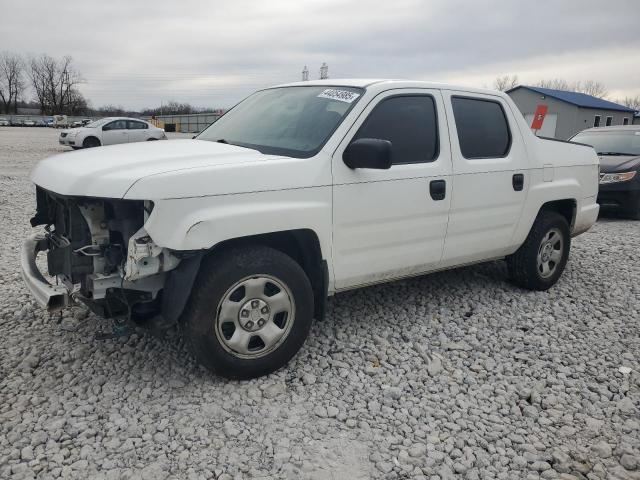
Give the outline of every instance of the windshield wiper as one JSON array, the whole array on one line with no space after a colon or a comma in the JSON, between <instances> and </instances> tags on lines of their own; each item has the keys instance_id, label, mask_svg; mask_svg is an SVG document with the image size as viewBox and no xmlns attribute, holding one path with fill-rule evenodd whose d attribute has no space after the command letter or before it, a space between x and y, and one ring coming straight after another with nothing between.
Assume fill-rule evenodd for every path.
<instances>
[{"instance_id":1,"label":"windshield wiper","mask_svg":"<svg viewBox=\"0 0 640 480\"><path fill-rule=\"evenodd\" d=\"M258 148L254 147L250 147L246 145L242 144L232 143L224 139L218 139L214 141L217 143L219 143L226 144L236 146L253 150L260 151Z\"/></svg>"},{"instance_id":2,"label":"windshield wiper","mask_svg":"<svg viewBox=\"0 0 640 480\"><path fill-rule=\"evenodd\" d=\"M611 156L635 156L637 155L632 153L618 152L597 152L598 155Z\"/></svg>"}]
</instances>

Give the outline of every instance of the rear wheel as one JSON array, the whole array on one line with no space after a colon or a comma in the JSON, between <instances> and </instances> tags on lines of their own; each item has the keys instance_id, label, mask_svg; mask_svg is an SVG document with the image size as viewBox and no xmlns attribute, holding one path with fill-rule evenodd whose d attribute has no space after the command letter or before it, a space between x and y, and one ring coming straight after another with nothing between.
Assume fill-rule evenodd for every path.
<instances>
[{"instance_id":1,"label":"rear wheel","mask_svg":"<svg viewBox=\"0 0 640 480\"><path fill-rule=\"evenodd\" d=\"M183 318L186 339L197 359L205 366L217 374L229 378L252 378L270 373L286 364L302 346L309 332L313 315L313 295L310 282L302 268L289 256L272 248L257 246L230 250L207 259L203 263Z\"/></svg>"},{"instance_id":2,"label":"rear wheel","mask_svg":"<svg viewBox=\"0 0 640 480\"><path fill-rule=\"evenodd\" d=\"M97 147L101 145L100 141L95 137L87 137L83 142L82 146L84 147L82 148L92 148Z\"/></svg>"},{"instance_id":3,"label":"rear wheel","mask_svg":"<svg viewBox=\"0 0 640 480\"><path fill-rule=\"evenodd\" d=\"M564 270L569 256L571 241L569 227L565 218L556 212L547 212L543 211L538 216L527 238L521 247L512 255L507 258L507 263L512 280L521 287L532 290L547 290L556 283Z\"/></svg>"}]
</instances>

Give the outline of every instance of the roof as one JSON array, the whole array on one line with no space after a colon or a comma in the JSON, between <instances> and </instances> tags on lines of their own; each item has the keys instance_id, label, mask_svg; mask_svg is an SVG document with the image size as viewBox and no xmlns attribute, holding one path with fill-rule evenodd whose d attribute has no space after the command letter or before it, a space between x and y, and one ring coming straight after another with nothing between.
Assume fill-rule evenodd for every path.
<instances>
[{"instance_id":1,"label":"roof","mask_svg":"<svg viewBox=\"0 0 640 480\"><path fill-rule=\"evenodd\" d=\"M629 112L634 112L634 110L628 107L583 93L530 86L520 85L509 90L505 93L510 93L520 88L524 88L574 105L583 108L588 108L606 110L611 110Z\"/></svg>"},{"instance_id":2,"label":"roof","mask_svg":"<svg viewBox=\"0 0 640 480\"><path fill-rule=\"evenodd\" d=\"M480 93L498 96L504 96L503 92L473 87L448 84L424 81L418 81L402 79L324 79L322 80L316 80L302 81L278 85L268 88L273 88L299 86L320 86L335 87L378 88L382 89L391 88L428 88L435 89L454 90L473 93Z\"/></svg>"},{"instance_id":3,"label":"roof","mask_svg":"<svg viewBox=\"0 0 640 480\"><path fill-rule=\"evenodd\" d=\"M600 127L594 127L586 129L581 132L602 132L604 133L614 131L625 131L640 132L640 125L614 125L616 126Z\"/></svg>"}]
</instances>

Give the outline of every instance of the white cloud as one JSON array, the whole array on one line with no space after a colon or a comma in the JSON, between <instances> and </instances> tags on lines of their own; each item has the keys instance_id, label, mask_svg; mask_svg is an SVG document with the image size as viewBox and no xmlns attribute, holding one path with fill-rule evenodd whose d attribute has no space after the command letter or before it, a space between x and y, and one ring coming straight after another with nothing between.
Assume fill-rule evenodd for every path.
<instances>
[{"instance_id":1,"label":"white cloud","mask_svg":"<svg viewBox=\"0 0 640 480\"><path fill-rule=\"evenodd\" d=\"M298 80L303 65L307 64L314 78L323 60L329 63L331 77L384 77L441 80L477 85L491 85L497 75L516 72L528 84L544 77L564 77L569 81L591 79L605 82L613 97L640 93L640 36L636 35L640 4L638 0L541 0L534 2L522 0L379 0L363 2L352 0L277 0L266 2L236 0L224 2L156 0L152 2L113 0L108 2L13 0L0 0L0 49L26 53L71 54L87 81L82 90L95 105L110 103L137 108L169 100L188 101L199 105L229 106L254 90L268 85Z\"/></svg>"}]
</instances>

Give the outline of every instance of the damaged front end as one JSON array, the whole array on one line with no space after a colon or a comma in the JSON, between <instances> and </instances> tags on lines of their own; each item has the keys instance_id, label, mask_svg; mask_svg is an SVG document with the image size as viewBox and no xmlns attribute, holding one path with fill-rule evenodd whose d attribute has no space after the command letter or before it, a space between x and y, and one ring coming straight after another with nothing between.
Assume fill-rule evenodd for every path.
<instances>
[{"instance_id":1,"label":"damaged front end","mask_svg":"<svg viewBox=\"0 0 640 480\"><path fill-rule=\"evenodd\" d=\"M24 243L22 264L25 280L40 304L52 311L65 306L72 299L82 301L94 312L102 317L109 318L126 315L134 319L151 317L160 313L162 292L168 272L176 268L182 260L168 249L157 246L144 229L144 225L153 208L153 204L146 201L64 196L37 187L37 213L31 220L31 226L43 225L46 232ZM47 250L47 268L49 275L56 278L56 285L49 284L37 269L35 259L38 252Z\"/></svg>"}]
</instances>

